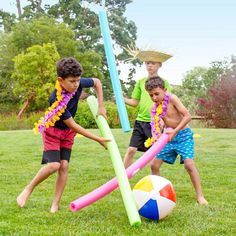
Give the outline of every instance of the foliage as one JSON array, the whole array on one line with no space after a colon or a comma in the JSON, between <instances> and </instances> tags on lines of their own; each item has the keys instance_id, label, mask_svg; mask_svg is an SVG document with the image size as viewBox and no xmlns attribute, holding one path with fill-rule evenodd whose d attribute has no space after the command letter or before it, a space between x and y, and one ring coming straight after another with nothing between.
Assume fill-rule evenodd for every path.
<instances>
[{"instance_id":1,"label":"foliage","mask_svg":"<svg viewBox=\"0 0 236 236\"><path fill-rule=\"evenodd\" d=\"M81 125L86 128L97 128L97 126L92 114L86 101L80 101L77 113L75 117L75 121ZM107 121L110 128L121 128L117 107L113 102L108 101L104 103L107 113ZM130 107L127 106L127 111L131 125L133 124L136 118L137 113L137 109Z\"/></svg>"},{"instance_id":2,"label":"foliage","mask_svg":"<svg viewBox=\"0 0 236 236\"><path fill-rule=\"evenodd\" d=\"M34 123L38 121L44 114L44 112L35 112L24 114L22 115L21 119L18 119L16 113L14 112L10 113L0 114L0 129L1 131L12 130L32 130L33 133L33 131Z\"/></svg>"},{"instance_id":3,"label":"foliage","mask_svg":"<svg viewBox=\"0 0 236 236\"><path fill-rule=\"evenodd\" d=\"M30 21L21 21L13 27L11 33L2 33L0 36L0 99L0 103L5 102L10 102L14 103L18 102L18 97L15 97L13 93L14 85L15 81L13 80L12 75L14 68L14 64L12 59L19 54L26 51L27 48L36 45L43 45L43 43L55 43L60 56L75 56L77 52L77 48L79 47L79 43L73 38L74 34L65 24L61 23L56 23L56 21L47 17L43 17Z\"/></svg>"},{"instance_id":4,"label":"foliage","mask_svg":"<svg viewBox=\"0 0 236 236\"><path fill-rule=\"evenodd\" d=\"M24 114L20 120L16 118L16 111L20 108L16 107L9 107L10 105L6 106L0 106L0 109L8 111L10 112L4 112L0 117L0 130L9 130L28 129L32 129L35 122L39 120L44 115L44 111L38 112L33 112ZM81 100L75 117L75 121L85 128L97 128L97 126L87 103L87 102ZM110 128L121 128L118 112L116 105L112 102L106 101L104 105L106 109L108 118L107 121ZM136 118L138 109L128 106L126 106L130 123L131 127L132 127ZM189 124L193 127L203 127L203 124L198 121L194 120ZM45 110L48 106L48 103L45 108Z\"/></svg>"},{"instance_id":5,"label":"foliage","mask_svg":"<svg viewBox=\"0 0 236 236\"><path fill-rule=\"evenodd\" d=\"M58 22L63 22L73 30L75 38L80 45L73 48L81 53L84 53L89 50L93 50L93 52L100 53L102 65L100 68L100 72L104 75L99 77L102 81L104 77L103 84L105 99L109 99L113 94L109 72L104 50L104 46L102 45L100 28L99 24L98 15L94 12L103 5L107 11L111 34L115 47L114 51L118 61L128 58L127 52L122 49L130 44L134 44L136 39L137 29L134 22L127 19L124 15L126 9L126 5L132 2L131 0L126 0L112 1L108 0L104 1L100 0L93 1L89 0L85 1L73 0L60 1L53 5L46 5L42 6L42 1L38 0L28 0L28 5L23 8L24 9L23 13L19 15L18 19L22 22L30 22L46 16L50 18L54 19ZM127 77L128 80L127 85L132 88L132 76L135 71L134 65L130 64L130 71ZM16 18L10 21L9 17L5 16L4 26L6 27L10 24L9 31L16 22ZM28 35L30 41L30 36L36 34L41 31L35 31L33 28ZM21 38L22 33L26 35L25 31L27 28L23 27L20 31L19 37ZM63 57L66 55L60 51L61 47L56 43L59 54ZM58 35L53 32L41 32L42 36L51 34ZM62 40L64 44L70 43L70 40ZM36 41L34 44L39 44L46 43L49 41L44 41L40 43ZM26 44L24 48L32 46L33 44ZM68 52L66 45L63 46L64 51ZM75 52L68 55L76 57ZM2 13L6 15L9 13ZM18 12L20 10L18 6Z\"/></svg>"},{"instance_id":6,"label":"foliage","mask_svg":"<svg viewBox=\"0 0 236 236\"><path fill-rule=\"evenodd\" d=\"M230 63L228 61L224 60L223 61L219 61L213 62L211 63L209 68L200 67L196 67L191 70L192 71L187 72L183 80L182 85L182 86L175 88L173 91L181 100L185 106L189 109L192 114L195 114L198 107L197 99L201 97L205 97L207 94L208 88L216 83L220 80L222 76L226 74L229 70Z\"/></svg>"},{"instance_id":7,"label":"foliage","mask_svg":"<svg viewBox=\"0 0 236 236\"><path fill-rule=\"evenodd\" d=\"M69 170L69 178L62 197L60 211L55 214L48 213L54 192L56 174L53 175L36 188L24 208L20 209L16 204L16 197L29 182L40 167L42 152L42 143L40 135L34 135L32 131L8 131L0 132L1 171L0 186L0 235L68 235L72 236L87 235L101 236L122 235L136 236L159 235L205 235L209 236L224 235L236 235L235 221L236 217L236 212L234 208L235 190L232 184L236 182L236 158L234 158L236 151L236 130L218 129L195 129L195 133L201 134L201 138L195 139L196 163L199 170L204 193L209 202L209 206L200 206L196 204L193 188L188 175L183 166L178 164L172 165L162 165L161 174L172 182L177 195L177 206L169 216L158 222L142 219L142 225L138 228L130 226L119 189L114 191L102 199L78 212L73 213L69 209L69 203L102 185L114 177L115 175L108 151L104 150L98 143L83 137L75 139ZM125 133L116 129L112 131L122 158L125 154L131 133ZM131 188L143 177L150 174L150 168L148 164L144 169L140 170L130 181ZM89 130L98 135L99 130ZM140 157L142 153L138 152L136 158ZM223 165L224 171L219 167Z\"/></svg>"},{"instance_id":8,"label":"foliage","mask_svg":"<svg viewBox=\"0 0 236 236\"><path fill-rule=\"evenodd\" d=\"M85 1L73 0L67 0L65 1L60 1L55 5L45 7L45 13L69 25L75 34L76 39L82 41L84 46L84 51L81 48L82 52L90 49L94 50L102 56L102 72L104 76L103 86L106 99L111 98L113 94L110 77L108 70L107 60L105 56L104 47L101 42L101 35L98 16L95 12L95 9L104 6L107 11L112 40L115 43L114 52L118 61L124 60L128 58L127 52L122 48L134 43L136 39L137 29L134 22L127 19L124 15L126 9L126 5L132 2L131 0L122 0L116 1L104 0L106 1L99 0L93 1L89 0ZM130 64L131 69L127 80L131 80L132 76L135 70L132 64Z\"/></svg>"},{"instance_id":9,"label":"foliage","mask_svg":"<svg viewBox=\"0 0 236 236\"><path fill-rule=\"evenodd\" d=\"M212 125L218 128L236 128L236 64L234 64L231 71L227 75L222 77L222 79L218 81L212 86L208 89L206 97L200 98L198 100L200 107L197 113L200 115L205 117L205 120L208 125Z\"/></svg>"},{"instance_id":10,"label":"foliage","mask_svg":"<svg viewBox=\"0 0 236 236\"><path fill-rule=\"evenodd\" d=\"M19 96L15 97L12 93L13 90L19 90L15 86L15 82L12 75L14 68L12 59L19 53L26 52L27 48L33 45L43 45L44 42L55 44L60 57L73 56L79 60L83 66L85 70L84 76L91 77L97 77L102 80L104 79L102 72L102 58L99 54L92 50L85 51L84 53L78 51L82 44L82 43L75 40L73 31L63 23L58 23L53 19L46 16L27 21L21 21L13 27L11 34L2 34L0 40L1 44L0 45L1 59L2 63L0 65L0 103L9 100L9 102L15 102L19 100ZM48 98L46 97L42 97L38 102L42 101L42 104L36 104L35 108L39 107L43 108ZM26 87L21 90L26 90L27 85L23 82L22 86L26 86ZM40 71L38 71L37 78L41 77ZM31 70L27 71L29 75ZM47 65L46 60L44 65ZM47 88L40 88L44 90Z\"/></svg>"},{"instance_id":11,"label":"foliage","mask_svg":"<svg viewBox=\"0 0 236 236\"><path fill-rule=\"evenodd\" d=\"M104 75L102 69L102 58L99 54L92 50L88 50L83 53L77 51L76 58L81 64L83 68L84 72L82 76L84 77L88 77L97 78L101 80L103 86L104 98L109 100L108 93L106 93L106 88L104 84L106 84L107 80L105 80ZM85 91L89 93L87 94L94 94L88 89Z\"/></svg>"},{"instance_id":12,"label":"foliage","mask_svg":"<svg viewBox=\"0 0 236 236\"><path fill-rule=\"evenodd\" d=\"M16 115L15 113L5 114L1 116L0 117L0 130L4 130L25 129L32 129L34 125L35 122L39 120L39 118L43 116L45 112L41 111L43 112L33 112L22 115L24 116L19 120L16 119ZM77 113L74 119L79 124L85 128L97 128L97 126L92 114L87 103L87 102L80 100L78 108ZM118 112L116 105L112 102L108 101L104 103L107 113L107 121L110 128L121 128ZM131 126L132 126L136 118L137 114L137 109L130 107L127 106L127 110ZM46 104L46 109L48 106L48 104Z\"/></svg>"},{"instance_id":13,"label":"foliage","mask_svg":"<svg viewBox=\"0 0 236 236\"><path fill-rule=\"evenodd\" d=\"M75 33L77 39L81 40L84 44L86 49L90 48L95 49L101 53L103 51L103 47L100 42L101 36L100 28L99 23L98 16L93 10L103 5L104 1L100 0L95 1L83 0L85 1L73 0L67 0L65 1L60 1L56 4L46 7L46 11L48 15L55 17L55 19L61 20L65 23L69 25ZM128 21L126 17L124 17L124 13L126 9L126 5L133 1L127 0L111 1L105 0L105 7L107 11L112 37L115 42L117 46L125 46L128 44L133 43L136 38L136 27L133 21Z\"/></svg>"},{"instance_id":14,"label":"foliage","mask_svg":"<svg viewBox=\"0 0 236 236\"><path fill-rule=\"evenodd\" d=\"M0 107L1 115L2 113L5 117L7 114L13 113L19 110L19 105L17 104L5 102L6 103L0 103Z\"/></svg>"},{"instance_id":15,"label":"foliage","mask_svg":"<svg viewBox=\"0 0 236 236\"><path fill-rule=\"evenodd\" d=\"M46 43L52 43L54 42L57 48L58 52L61 57L75 56L78 48L79 48L80 42L75 40L73 31L63 23L59 23L54 19L50 17L46 16L42 16L38 18L34 18L29 21L22 20L17 24L13 27L12 32L10 39L9 46L13 47L16 55L24 51L29 47L36 45L42 45Z\"/></svg>"},{"instance_id":16,"label":"foliage","mask_svg":"<svg viewBox=\"0 0 236 236\"><path fill-rule=\"evenodd\" d=\"M0 27L3 27L5 33L6 32L10 32L16 21L16 16L17 15L13 14L0 10Z\"/></svg>"},{"instance_id":17,"label":"foliage","mask_svg":"<svg viewBox=\"0 0 236 236\"><path fill-rule=\"evenodd\" d=\"M98 68L95 74L89 73L90 76L101 78L103 86L105 99L111 98L113 94L107 63L102 42L98 16L95 12L99 7L104 6L107 10L112 38L115 45L115 53L118 61L128 58L127 53L122 49L129 44L133 44L136 39L137 29L134 22L128 20L124 15L126 9L126 5L132 2L131 0L126 0L112 1L108 0L104 1L100 0L93 1L89 0L85 1L73 0L60 1L53 5L46 5L42 6L42 0L28 0L28 5L23 8L23 12L21 15L20 3L17 6L19 17L13 16L6 12L2 12L3 19L0 23L6 28L5 32L13 32L10 42L7 44L7 48L10 47L14 53L8 58L10 59L33 45L41 45L44 43L55 42L58 51L61 57L70 56L82 59L82 65L91 69L91 67L83 64L88 64L92 65L93 58L99 58L99 60L95 62L94 66ZM9 87L13 86L10 80L13 64L4 59L4 64L9 64L1 76L2 69L0 64L0 79L4 78L4 74L8 73L6 81L9 82ZM132 76L135 70L132 64L130 64L130 71L127 84L132 87ZM92 60L88 55L93 54ZM83 53L87 61L83 58Z\"/></svg>"},{"instance_id":18,"label":"foliage","mask_svg":"<svg viewBox=\"0 0 236 236\"><path fill-rule=\"evenodd\" d=\"M17 101L13 94L13 82L11 78L11 72L13 68L13 64L12 59L15 54L13 48L7 46L7 45L10 35L2 34L0 32L0 103L11 103L15 104Z\"/></svg>"},{"instance_id":19,"label":"foliage","mask_svg":"<svg viewBox=\"0 0 236 236\"><path fill-rule=\"evenodd\" d=\"M59 59L59 55L56 48L55 44L48 43L42 46L36 45L31 47L26 50L26 53L22 53L16 56L13 60L15 64L14 69L12 76L15 81L14 91L15 95L19 97L20 100L25 102L30 96L34 95L34 106L30 109L41 109L47 106L48 102L44 97L49 97L55 83L56 75L55 64Z\"/></svg>"}]
</instances>

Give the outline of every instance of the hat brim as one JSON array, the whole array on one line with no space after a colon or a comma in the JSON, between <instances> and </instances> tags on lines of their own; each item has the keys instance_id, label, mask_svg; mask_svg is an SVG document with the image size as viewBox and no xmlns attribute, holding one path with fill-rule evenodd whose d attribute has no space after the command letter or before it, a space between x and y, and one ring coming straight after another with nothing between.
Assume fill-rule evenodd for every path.
<instances>
[{"instance_id":1,"label":"hat brim","mask_svg":"<svg viewBox=\"0 0 236 236\"><path fill-rule=\"evenodd\" d=\"M136 58L144 62L150 61L155 62L161 62L161 63L166 61L173 56L165 53L164 53L156 51L146 50L148 51L140 50L138 54L137 53Z\"/></svg>"}]
</instances>

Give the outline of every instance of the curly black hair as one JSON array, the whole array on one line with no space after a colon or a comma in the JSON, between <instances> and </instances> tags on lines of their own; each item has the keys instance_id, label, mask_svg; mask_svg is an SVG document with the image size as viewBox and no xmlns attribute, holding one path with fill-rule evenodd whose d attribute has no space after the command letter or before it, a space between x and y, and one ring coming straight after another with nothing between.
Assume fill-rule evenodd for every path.
<instances>
[{"instance_id":1,"label":"curly black hair","mask_svg":"<svg viewBox=\"0 0 236 236\"><path fill-rule=\"evenodd\" d=\"M80 64L75 58L70 57L68 58L64 58L57 62L56 68L57 72L57 76L62 78L64 79L70 76L74 77L81 76L81 75L83 72L82 66Z\"/></svg>"},{"instance_id":2,"label":"curly black hair","mask_svg":"<svg viewBox=\"0 0 236 236\"><path fill-rule=\"evenodd\" d=\"M164 80L159 77L160 76L156 76L154 77L150 77L147 81L146 79L145 85L145 89L148 91L150 91L155 88L159 88L158 87L162 89L165 89L165 85Z\"/></svg>"}]
</instances>

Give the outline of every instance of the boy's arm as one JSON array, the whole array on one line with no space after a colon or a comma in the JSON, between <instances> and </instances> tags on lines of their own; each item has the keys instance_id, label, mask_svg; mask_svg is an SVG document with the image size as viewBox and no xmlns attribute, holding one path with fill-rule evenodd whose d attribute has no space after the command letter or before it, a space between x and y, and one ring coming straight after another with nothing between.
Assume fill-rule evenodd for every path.
<instances>
[{"instance_id":1,"label":"boy's arm","mask_svg":"<svg viewBox=\"0 0 236 236\"><path fill-rule=\"evenodd\" d=\"M104 147L107 148L106 143L107 142L111 140L105 139L94 134L90 132L75 122L73 118L71 117L68 119L64 120L64 123L71 129L75 132L80 134L88 138L98 142Z\"/></svg>"},{"instance_id":2,"label":"boy's arm","mask_svg":"<svg viewBox=\"0 0 236 236\"><path fill-rule=\"evenodd\" d=\"M124 100L126 104L130 106L135 107L139 104L139 100L132 98L130 98L124 97Z\"/></svg>"},{"instance_id":3,"label":"boy's arm","mask_svg":"<svg viewBox=\"0 0 236 236\"><path fill-rule=\"evenodd\" d=\"M97 115L101 115L105 117L107 120L106 111L104 107L103 100L103 95L102 84L100 80L96 78L93 78L94 82L94 88L96 92L97 96L98 104L98 110Z\"/></svg>"},{"instance_id":4,"label":"boy's arm","mask_svg":"<svg viewBox=\"0 0 236 236\"><path fill-rule=\"evenodd\" d=\"M180 100L176 95L172 95L171 98L173 104L178 112L183 116L180 122L177 126L173 131L173 137L182 129L191 121L191 116L189 112L185 106L184 106Z\"/></svg>"},{"instance_id":5,"label":"boy's arm","mask_svg":"<svg viewBox=\"0 0 236 236\"><path fill-rule=\"evenodd\" d=\"M141 94L140 85L140 81L138 81L135 85L134 90L133 90L131 98L129 98L124 96L124 100L127 105L134 107L138 106L138 105L140 101Z\"/></svg>"}]
</instances>

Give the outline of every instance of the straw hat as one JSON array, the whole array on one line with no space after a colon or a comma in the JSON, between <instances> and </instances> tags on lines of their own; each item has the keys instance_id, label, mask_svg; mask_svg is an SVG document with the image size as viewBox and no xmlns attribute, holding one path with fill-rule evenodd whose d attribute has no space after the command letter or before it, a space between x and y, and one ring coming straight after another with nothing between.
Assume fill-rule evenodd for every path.
<instances>
[{"instance_id":1,"label":"straw hat","mask_svg":"<svg viewBox=\"0 0 236 236\"><path fill-rule=\"evenodd\" d=\"M150 50L143 50L130 46L126 47L128 48L124 48L128 53L128 54L132 56L133 57L127 60L131 61L137 59L138 59L144 62L148 61L159 62L163 63L164 62L170 58L172 57L172 55L154 50L148 49Z\"/></svg>"}]
</instances>

